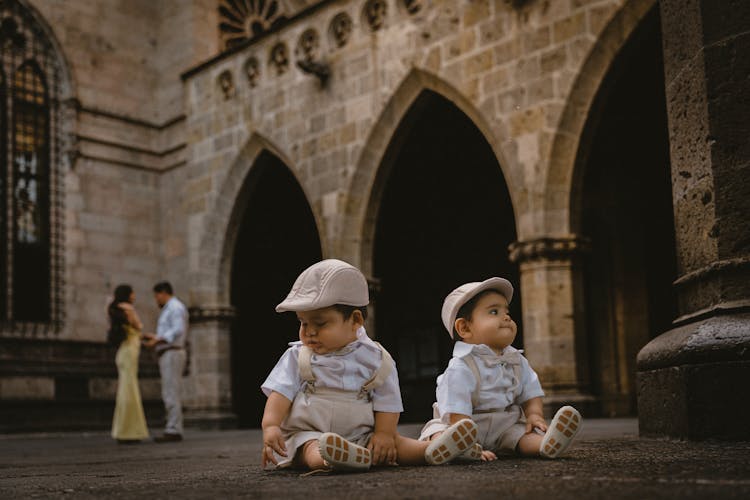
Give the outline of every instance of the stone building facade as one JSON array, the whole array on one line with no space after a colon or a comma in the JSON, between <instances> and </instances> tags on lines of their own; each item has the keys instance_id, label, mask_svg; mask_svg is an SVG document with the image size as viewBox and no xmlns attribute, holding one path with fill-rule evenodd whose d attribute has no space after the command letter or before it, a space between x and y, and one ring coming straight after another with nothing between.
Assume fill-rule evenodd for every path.
<instances>
[{"instance_id":1,"label":"stone building facade","mask_svg":"<svg viewBox=\"0 0 750 500\"><path fill-rule=\"evenodd\" d=\"M263 399L257 387L286 344L296 336L295 319L272 313L299 271L321 257L339 257L360 267L371 282L369 332L387 346L398 362L408 421L427 417L435 379L449 358L451 345L439 322L440 300L457 284L499 274L509 277L518 291L512 310L523 332L517 342L539 374L552 406L571 401L590 415L640 415L643 432L699 437L723 434L708 416L715 397L694 382L707 369L722 380L747 374L747 247L747 154L736 134L747 129L746 68L739 62L748 51L742 28L748 8L689 1L692 24L682 28L675 2L648 0L281 0L170 0L162 2L3 0L1 14L25 34L44 40L46 57L56 65L50 110L52 203L42 215L55 222L49 236L51 285L52 313L23 321L15 314L13 269L18 225L7 225L0 386L6 428L52 425L46 409L55 408L59 426L77 414L106 420L114 392L113 352L103 345L105 297L120 281L134 284L148 326L158 314L149 297L152 283L169 278L191 309L191 365L185 388L185 404L193 421L258 425ZM142 387L155 412L159 386L152 360L143 355ZM13 31L2 21L4 74L12 74ZM738 131L725 138L720 125L725 114ZM693 53L674 48L680 37L692 40ZM6 93L8 124L17 112L10 93ZM4 192L14 201L13 171ZM8 165L14 165L16 147L6 147ZM19 212L8 200L8 221Z\"/></svg>"}]
</instances>

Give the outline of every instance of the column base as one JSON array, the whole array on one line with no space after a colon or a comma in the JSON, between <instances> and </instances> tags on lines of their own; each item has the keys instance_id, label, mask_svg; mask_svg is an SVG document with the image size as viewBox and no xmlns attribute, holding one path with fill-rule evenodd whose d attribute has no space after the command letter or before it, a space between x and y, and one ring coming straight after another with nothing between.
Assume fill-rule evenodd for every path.
<instances>
[{"instance_id":1,"label":"column base","mask_svg":"<svg viewBox=\"0 0 750 500\"><path fill-rule=\"evenodd\" d=\"M184 414L184 426L190 428L197 428L203 430L217 430L236 429L238 425L237 417L233 412L217 410L195 410L185 409Z\"/></svg>"},{"instance_id":2,"label":"column base","mask_svg":"<svg viewBox=\"0 0 750 500\"><path fill-rule=\"evenodd\" d=\"M592 395L581 393L555 393L546 395L543 399L543 409L544 417L549 421L554 415L560 407L567 405L575 407L585 419L588 416L598 416L600 412L598 400Z\"/></svg>"},{"instance_id":3,"label":"column base","mask_svg":"<svg viewBox=\"0 0 750 500\"><path fill-rule=\"evenodd\" d=\"M698 440L707 439L750 440L750 427L746 423L750 418L750 319L749 313L716 316L675 328L661 335L645 346L638 355L638 395L639 427L641 436L668 437Z\"/></svg>"}]
</instances>

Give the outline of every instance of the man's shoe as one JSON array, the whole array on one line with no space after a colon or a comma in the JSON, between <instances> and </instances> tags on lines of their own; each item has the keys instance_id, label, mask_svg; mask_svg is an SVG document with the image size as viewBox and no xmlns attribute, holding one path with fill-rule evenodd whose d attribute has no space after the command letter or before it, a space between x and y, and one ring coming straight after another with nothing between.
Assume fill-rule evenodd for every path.
<instances>
[{"instance_id":1,"label":"man's shoe","mask_svg":"<svg viewBox=\"0 0 750 500\"><path fill-rule=\"evenodd\" d=\"M165 433L161 436L154 437L154 441L157 443L178 442L183 439L181 434Z\"/></svg>"}]
</instances>

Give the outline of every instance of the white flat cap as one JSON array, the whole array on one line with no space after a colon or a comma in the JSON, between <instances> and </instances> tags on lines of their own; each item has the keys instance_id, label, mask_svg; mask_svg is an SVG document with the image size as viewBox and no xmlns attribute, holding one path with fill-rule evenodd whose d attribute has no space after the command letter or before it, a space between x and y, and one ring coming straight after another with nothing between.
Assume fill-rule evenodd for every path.
<instances>
[{"instance_id":1,"label":"white flat cap","mask_svg":"<svg viewBox=\"0 0 750 500\"><path fill-rule=\"evenodd\" d=\"M503 278L493 277L481 282L472 282L464 284L455 289L448 295L444 301L441 313L442 320L445 327L452 338L456 317L460 308L475 296L486 290L495 290L506 298L509 304L512 300L514 289L510 282Z\"/></svg>"},{"instance_id":2,"label":"white flat cap","mask_svg":"<svg viewBox=\"0 0 750 500\"><path fill-rule=\"evenodd\" d=\"M361 307L369 304L368 284L362 272L352 265L337 259L326 259L311 266L302 272L297 279L285 300L276 306L276 312L295 311L308 311L332 306L337 304Z\"/></svg>"}]
</instances>

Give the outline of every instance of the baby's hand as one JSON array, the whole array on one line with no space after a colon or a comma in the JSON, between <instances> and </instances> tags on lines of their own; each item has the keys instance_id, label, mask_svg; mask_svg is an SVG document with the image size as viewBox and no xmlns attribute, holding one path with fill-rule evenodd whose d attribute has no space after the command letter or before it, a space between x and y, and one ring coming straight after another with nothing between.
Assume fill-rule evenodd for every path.
<instances>
[{"instance_id":1,"label":"baby's hand","mask_svg":"<svg viewBox=\"0 0 750 500\"><path fill-rule=\"evenodd\" d=\"M543 432L547 432L547 424L541 415L533 414L526 416L526 434L533 432L535 428Z\"/></svg>"},{"instance_id":2,"label":"baby's hand","mask_svg":"<svg viewBox=\"0 0 750 500\"><path fill-rule=\"evenodd\" d=\"M382 464L394 464L397 457L397 453L394 434L385 432L375 432L372 437L367 447L371 451L373 465Z\"/></svg>"},{"instance_id":3,"label":"baby's hand","mask_svg":"<svg viewBox=\"0 0 750 500\"><path fill-rule=\"evenodd\" d=\"M270 462L278 466L278 462L274 455L274 451L283 457L287 457L285 442L279 426L269 426L263 429L262 467L264 468Z\"/></svg>"},{"instance_id":4,"label":"baby's hand","mask_svg":"<svg viewBox=\"0 0 750 500\"><path fill-rule=\"evenodd\" d=\"M492 461L497 459L497 457L495 453L489 450L484 450L483 448L481 455L481 460L484 461Z\"/></svg>"}]
</instances>

